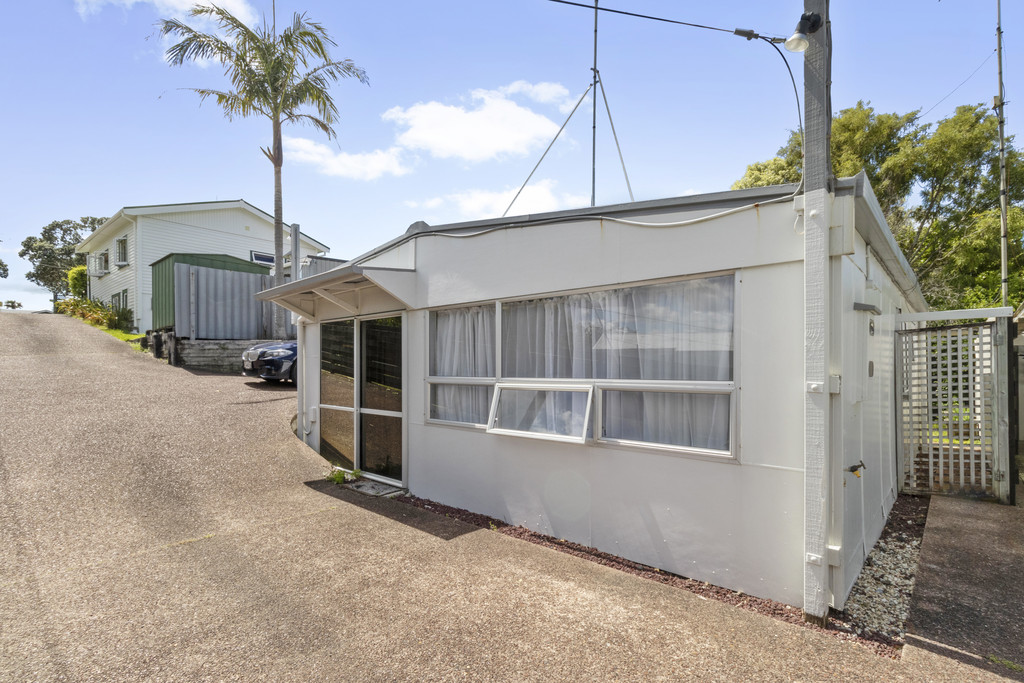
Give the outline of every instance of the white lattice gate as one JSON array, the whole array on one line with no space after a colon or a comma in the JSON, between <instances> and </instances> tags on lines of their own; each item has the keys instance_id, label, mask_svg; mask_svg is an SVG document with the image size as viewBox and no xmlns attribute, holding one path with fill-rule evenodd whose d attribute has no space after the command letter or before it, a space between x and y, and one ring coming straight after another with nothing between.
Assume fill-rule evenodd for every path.
<instances>
[{"instance_id":1,"label":"white lattice gate","mask_svg":"<svg viewBox=\"0 0 1024 683\"><path fill-rule=\"evenodd\" d=\"M898 392L900 399L900 450L904 492L943 493L995 498L1005 502L1010 501L1010 423L1009 388L1008 318L1001 318L994 322L958 325L899 331L897 336Z\"/></svg>"}]
</instances>

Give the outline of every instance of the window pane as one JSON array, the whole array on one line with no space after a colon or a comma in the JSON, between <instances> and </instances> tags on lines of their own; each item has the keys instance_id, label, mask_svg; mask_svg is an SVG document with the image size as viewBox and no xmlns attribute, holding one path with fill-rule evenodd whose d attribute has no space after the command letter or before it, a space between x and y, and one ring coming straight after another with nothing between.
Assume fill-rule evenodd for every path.
<instances>
[{"instance_id":1,"label":"window pane","mask_svg":"<svg viewBox=\"0 0 1024 683\"><path fill-rule=\"evenodd\" d=\"M346 320L321 324L321 367L320 378L321 404L349 407L354 407L354 321Z\"/></svg>"},{"instance_id":2,"label":"window pane","mask_svg":"<svg viewBox=\"0 0 1024 683\"><path fill-rule=\"evenodd\" d=\"M402 418L361 413L360 418L362 447L361 452L361 470L402 481Z\"/></svg>"},{"instance_id":3,"label":"window pane","mask_svg":"<svg viewBox=\"0 0 1024 683\"><path fill-rule=\"evenodd\" d=\"M361 403L364 408L401 412L402 408L402 333L400 316L382 319L368 320L361 323L363 347L363 370L361 382Z\"/></svg>"},{"instance_id":4,"label":"window pane","mask_svg":"<svg viewBox=\"0 0 1024 683\"><path fill-rule=\"evenodd\" d=\"M430 386L430 417L434 419L473 424L486 424L493 393L493 386L465 385L444 385L436 384Z\"/></svg>"},{"instance_id":5,"label":"window pane","mask_svg":"<svg viewBox=\"0 0 1024 683\"><path fill-rule=\"evenodd\" d=\"M433 312L431 316L430 374L434 376L453 377L495 377L495 306L476 306Z\"/></svg>"},{"instance_id":6,"label":"window pane","mask_svg":"<svg viewBox=\"0 0 1024 683\"><path fill-rule=\"evenodd\" d=\"M322 409L320 413L320 454L331 463L349 470L354 469L354 416L352 412L328 409Z\"/></svg>"},{"instance_id":7,"label":"window pane","mask_svg":"<svg viewBox=\"0 0 1024 683\"><path fill-rule=\"evenodd\" d=\"M589 391L532 390L503 387L499 391L498 403L493 428L540 434L550 434L583 438L585 429Z\"/></svg>"},{"instance_id":8,"label":"window pane","mask_svg":"<svg viewBox=\"0 0 1024 683\"><path fill-rule=\"evenodd\" d=\"M602 421L603 437L607 438L727 451L729 450L730 396L719 394L692 394L667 392L611 391L605 389L602 393Z\"/></svg>"},{"instance_id":9,"label":"window pane","mask_svg":"<svg viewBox=\"0 0 1024 683\"><path fill-rule=\"evenodd\" d=\"M732 377L734 276L723 276L510 303L502 305L502 369L504 377L730 381Z\"/></svg>"}]
</instances>

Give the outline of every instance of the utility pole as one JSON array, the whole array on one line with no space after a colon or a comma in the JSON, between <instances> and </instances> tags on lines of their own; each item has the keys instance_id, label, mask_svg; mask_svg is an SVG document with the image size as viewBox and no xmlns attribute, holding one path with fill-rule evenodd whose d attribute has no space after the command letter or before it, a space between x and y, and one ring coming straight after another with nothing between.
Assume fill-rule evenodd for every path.
<instances>
[{"instance_id":1,"label":"utility pole","mask_svg":"<svg viewBox=\"0 0 1024 683\"><path fill-rule=\"evenodd\" d=\"M827 502L830 486L830 318L831 314L829 232L832 202L832 170L830 158L831 107L830 100L831 51L828 0L804 0L804 14L817 14L821 19L820 29L807 35L809 43L804 55L805 120L804 161L804 353L805 404L804 485L804 567L803 610L805 620L822 625L827 622L830 594L827 540L830 522Z\"/></svg>"},{"instance_id":2,"label":"utility pole","mask_svg":"<svg viewBox=\"0 0 1024 683\"><path fill-rule=\"evenodd\" d=\"M1007 178L1005 151L1005 138L1004 91L1002 61L1001 0L997 0L997 52L998 74L998 93L994 101L994 107L997 113L999 138L1000 207L1001 235L1001 294L1003 307L1008 306L1008 253Z\"/></svg>"}]
</instances>

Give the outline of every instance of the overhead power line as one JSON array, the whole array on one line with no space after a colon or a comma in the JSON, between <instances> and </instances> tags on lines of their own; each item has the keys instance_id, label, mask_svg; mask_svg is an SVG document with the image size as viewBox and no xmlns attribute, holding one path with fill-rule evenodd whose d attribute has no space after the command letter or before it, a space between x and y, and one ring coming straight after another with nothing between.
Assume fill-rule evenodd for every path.
<instances>
[{"instance_id":1,"label":"overhead power line","mask_svg":"<svg viewBox=\"0 0 1024 683\"><path fill-rule=\"evenodd\" d=\"M989 54L973 72L958 85L928 109L921 114L919 118L923 118L934 109L951 96L961 87L977 74L986 63L995 55L996 51L994 48Z\"/></svg>"},{"instance_id":2,"label":"overhead power line","mask_svg":"<svg viewBox=\"0 0 1024 683\"><path fill-rule=\"evenodd\" d=\"M601 7L599 11L641 18L679 25L703 29L730 33L734 33L734 30L675 20L625 11ZM568 0L548 0L556 3L579 7L590 10L595 10L594 4L589 5Z\"/></svg>"}]
</instances>

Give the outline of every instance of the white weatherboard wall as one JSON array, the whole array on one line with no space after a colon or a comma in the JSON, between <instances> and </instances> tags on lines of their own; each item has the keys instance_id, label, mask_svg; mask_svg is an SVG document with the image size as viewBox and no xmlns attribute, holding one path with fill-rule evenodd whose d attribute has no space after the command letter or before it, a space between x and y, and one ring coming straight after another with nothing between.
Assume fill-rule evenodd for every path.
<instances>
[{"instance_id":1,"label":"white weatherboard wall","mask_svg":"<svg viewBox=\"0 0 1024 683\"><path fill-rule=\"evenodd\" d=\"M152 328L152 263L172 253L200 253L223 254L249 260L253 251L269 254L274 253L273 222L254 212L235 206L224 208L196 208L203 205L181 205L182 210L176 211L163 207L145 207L127 211L117 219L113 230L99 242L88 244L89 253L93 254L110 249L110 273L101 277L90 277L91 296L109 304L113 293L129 288L129 306L134 310L137 330L142 331ZM116 268L114 240L125 235L129 238L129 266ZM301 257L319 254L319 246L303 239L299 250ZM290 250L287 230L285 236L285 254Z\"/></svg>"},{"instance_id":2,"label":"white weatherboard wall","mask_svg":"<svg viewBox=\"0 0 1024 683\"><path fill-rule=\"evenodd\" d=\"M109 305L114 295L128 289L128 302L123 305L133 309L138 320L138 311L136 307L138 296L138 280L140 271L149 267L140 267L137 251L136 234L133 221L126 220L104 240L91 249L90 254L108 253L109 273L100 277L90 277L90 297ZM116 265L116 240L127 237L128 257L127 265L121 266Z\"/></svg>"}]
</instances>

